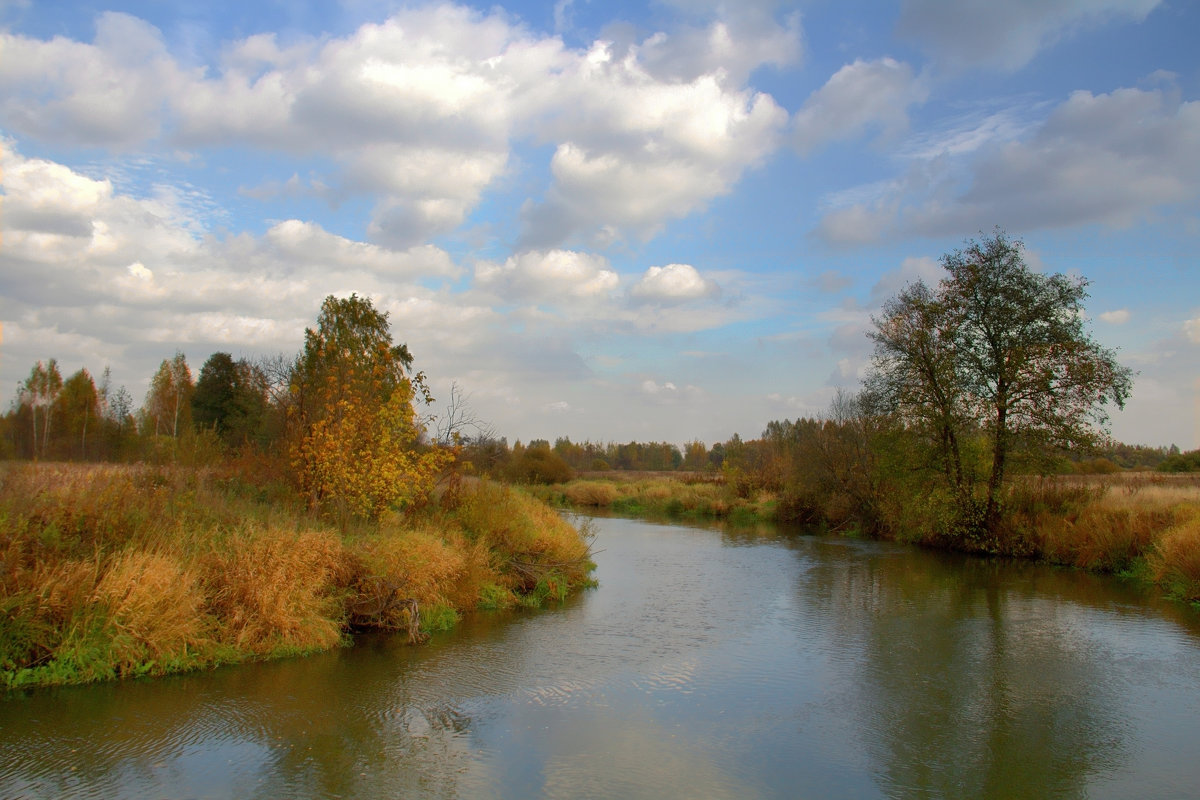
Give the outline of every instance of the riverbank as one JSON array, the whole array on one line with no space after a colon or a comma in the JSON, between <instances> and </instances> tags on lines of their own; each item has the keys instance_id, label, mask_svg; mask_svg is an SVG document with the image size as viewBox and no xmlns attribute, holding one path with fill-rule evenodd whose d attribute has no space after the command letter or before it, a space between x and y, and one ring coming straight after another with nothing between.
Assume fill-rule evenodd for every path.
<instances>
[{"instance_id":1,"label":"riverbank","mask_svg":"<svg viewBox=\"0 0 1200 800\"><path fill-rule=\"evenodd\" d=\"M253 485L219 470L110 465L0 464L0 678L7 688L74 683L202 669L221 664L315 652L343 645L357 628L406 630L414 640L454 624L461 614L477 609L540 605L588 584L591 567L587 539L550 508L523 493L488 482L452 485L419 510L337 527L306 511L286 487Z\"/></svg>"},{"instance_id":2,"label":"riverbank","mask_svg":"<svg viewBox=\"0 0 1200 800\"><path fill-rule=\"evenodd\" d=\"M1154 584L1176 599L1200 604L1200 475L1132 472L1103 475L1026 478L1016 482L1007 498L1003 528L987 548L965 545L938 534L919 512L896 511L891 516L908 524L887 530L883 537L943 549L960 549L1023 558L1118 575ZM526 487L528 492L550 504L580 510L600 510L640 517L679 519L722 519L775 521L788 518L788 498L767 490L741 492L712 475L698 474L679 478L667 475L606 473L582 477L565 484ZM820 524L833 531L859 536L860 530L849 517L832 514L820 520Z\"/></svg>"}]
</instances>

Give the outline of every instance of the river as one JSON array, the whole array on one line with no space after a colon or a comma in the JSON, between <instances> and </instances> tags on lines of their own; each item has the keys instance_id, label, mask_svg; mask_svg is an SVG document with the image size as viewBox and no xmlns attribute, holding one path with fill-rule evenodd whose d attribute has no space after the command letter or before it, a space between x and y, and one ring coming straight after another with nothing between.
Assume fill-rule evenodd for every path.
<instances>
[{"instance_id":1,"label":"river","mask_svg":"<svg viewBox=\"0 0 1200 800\"><path fill-rule=\"evenodd\" d=\"M974 559L891 544L781 532L769 527L735 531L609 518L595 520L599 586L549 611L480 615L423 647L407 647L399 637L368 637L352 648L310 658L248 665L158 680L30 692L0 700L0 798L376 798L441 797L482 798L756 798L1181 798L1200 794L1200 614L1113 579L1028 564Z\"/></svg>"}]
</instances>

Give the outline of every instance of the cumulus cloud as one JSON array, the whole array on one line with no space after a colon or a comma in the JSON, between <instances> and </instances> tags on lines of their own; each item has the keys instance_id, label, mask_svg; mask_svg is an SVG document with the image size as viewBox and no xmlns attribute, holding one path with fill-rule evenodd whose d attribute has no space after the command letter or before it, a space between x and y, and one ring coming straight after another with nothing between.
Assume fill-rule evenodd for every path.
<instances>
[{"instance_id":1,"label":"cumulus cloud","mask_svg":"<svg viewBox=\"0 0 1200 800\"><path fill-rule=\"evenodd\" d=\"M807 154L832 141L858 136L868 129L878 129L883 137L892 137L908 127L907 109L911 105L924 102L928 96L928 89L923 80L915 76L910 66L889 57L873 61L858 60L839 69L822 88L813 93L792 119L793 141L802 154Z\"/></svg>"},{"instance_id":2,"label":"cumulus cloud","mask_svg":"<svg viewBox=\"0 0 1200 800\"><path fill-rule=\"evenodd\" d=\"M671 264L664 266L651 266L643 276L630 290L630 295L638 301L668 304L683 302L711 296L719 293L719 288L715 282L703 278L693 266L685 264Z\"/></svg>"},{"instance_id":3,"label":"cumulus cloud","mask_svg":"<svg viewBox=\"0 0 1200 800\"><path fill-rule=\"evenodd\" d=\"M1128 322L1131 318L1131 314L1128 309L1118 309L1099 313L1099 319L1107 323L1115 325L1122 325Z\"/></svg>"},{"instance_id":4,"label":"cumulus cloud","mask_svg":"<svg viewBox=\"0 0 1200 800\"><path fill-rule=\"evenodd\" d=\"M90 45L59 37L46 41L0 32L0 119L13 130L47 141L105 147L124 148L155 138L161 129L163 105L193 79L169 55L157 28L124 13L106 12L97 17L95 39Z\"/></svg>"},{"instance_id":5,"label":"cumulus cloud","mask_svg":"<svg viewBox=\"0 0 1200 800\"><path fill-rule=\"evenodd\" d=\"M645 237L657 232L667 221L685 216L713 198L728 192L745 170L762 162L775 148L787 115L768 94L726 88L717 75L705 74L685 83L657 81L639 60L636 46L619 59L610 42L599 42L558 76L555 92L555 112L541 135L557 143L551 165L554 182L542 203L529 203L524 212L526 224L525 245L541 247L558 244L576 234L603 229Z\"/></svg>"},{"instance_id":6,"label":"cumulus cloud","mask_svg":"<svg viewBox=\"0 0 1200 800\"><path fill-rule=\"evenodd\" d=\"M620 280L603 256L570 250L525 251L500 262L483 261L476 265L475 274L476 285L481 289L494 292L507 300L522 302L536 302L549 299L584 299L605 297L617 288Z\"/></svg>"},{"instance_id":7,"label":"cumulus cloud","mask_svg":"<svg viewBox=\"0 0 1200 800\"><path fill-rule=\"evenodd\" d=\"M434 290L421 287L417 281L454 278L460 271L445 252L428 244L398 251L341 237L312 222L285 219L259 236L244 234L220 237L201 233L174 208L154 197L138 199L115 190L111 182L87 177L58 163L24 157L9 145L0 154L5 212L0 218L4 246L0 251L0 317L13 321L5 352L18 363L48 357L38 349L60 340L65 348L52 354L67 362L78 347L87 346L84 355L101 354L91 368L125 354L131 372L150 374L156 362L176 348L250 346L266 350L295 348L325 295L357 293L437 301ZM469 312L469 305L446 302L427 321L431 329Z\"/></svg>"},{"instance_id":8,"label":"cumulus cloud","mask_svg":"<svg viewBox=\"0 0 1200 800\"><path fill-rule=\"evenodd\" d=\"M904 0L897 25L898 33L917 42L928 52L951 68L986 67L1012 71L1026 65L1042 50L1084 28L1097 27L1108 22L1141 21L1160 4L1161 0L1040 0L1036 2L993 2L989 0Z\"/></svg>"},{"instance_id":9,"label":"cumulus cloud","mask_svg":"<svg viewBox=\"0 0 1200 800\"><path fill-rule=\"evenodd\" d=\"M774 17L774 3L741 2L736 4L716 3L691 4L690 11L719 17L703 26L683 26L669 35L659 32L640 44L641 58L651 73L666 80L688 81L705 74L720 75L731 85L741 85L756 68L766 65L781 67L794 63L801 56L802 44L799 15L791 15L781 22Z\"/></svg>"},{"instance_id":10,"label":"cumulus cloud","mask_svg":"<svg viewBox=\"0 0 1200 800\"><path fill-rule=\"evenodd\" d=\"M461 226L489 188L510 169L512 148L526 141L553 144L552 182L542 202L528 207L525 249L555 247L574 235L647 236L729 190L743 172L773 152L787 115L768 95L740 88L754 67L790 61L798 48L798 21L778 24L767 9L724 16L705 27L660 33L624 46L606 39L579 50L567 49L559 37L532 34L501 11L482 13L463 6L440 4L401 10L381 23L363 25L348 35L281 45L273 34L259 34L228 44L222 60L211 72L182 68L153 26L124 14L102 14L92 43L0 34L0 124L40 139L103 147L121 147L155 140L183 148L245 147L330 160L329 174L309 177L314 193L335 201L364 195L375 199L367 230L372 241L392 247L408 247ZM248 193L297 192L300 185L270 184ZM706 46L697 50L693 41L702 31Z\"/></svg>"},{"instance_id":11,"label":"cumulus cloud","mask_svg":"<svg viewBox=\"0 0 1200 800\"><path fill-rule=\"evenodd\" d=\"M1099 223L1119 228L1135 223L1160 207L1200 198L1200 162L1193 155L1200 150L1200 101L1182 102L1170 91L1126 88L1098 96L1086 91L1075 92L1026 138L979 147L957 159L949 153L911 161L904 176L880 185L872 198L832 209L820 220L818 235L833 244L860 244L898 235L950 235L964 230L985 229L1000 220L1007 226L1027 230Z\"/></svg>"}]
</instances>

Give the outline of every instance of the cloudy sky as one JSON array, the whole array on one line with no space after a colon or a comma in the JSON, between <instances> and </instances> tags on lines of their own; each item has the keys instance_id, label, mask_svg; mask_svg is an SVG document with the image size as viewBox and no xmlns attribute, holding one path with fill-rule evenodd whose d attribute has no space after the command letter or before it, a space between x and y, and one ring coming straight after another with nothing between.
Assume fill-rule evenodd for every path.
<instances>
[{"instance_id":1,"label":"cloudy sky","mask_svg":"<svg viewBox=\"0 0 1200 800\"><path fill-rule=\"evenodd\" d=\"M916 277L937 281L938 256L997 226L1024 240L1035 268L1083 275L1092 282L1088 309L1092 334L1138 372L1132 402L1114 418L1113 434L1129 442L1200 448L1200 4L1187 0L897 0L740 0L411 3L378 1L0 2L0 401L7 404L35 361L56 357L67 375L83 366L98 375L107 365L139 402L158 363L182 350L195 370L218 349L244 356L298 351L325 295L359 293L383 308L443 402L455 380L477 414L510 439L685 440L758 436L767 421L821 413L837 387L855 387L871 354L865 331L882 302Z\"/></svg>"}]
</instances>

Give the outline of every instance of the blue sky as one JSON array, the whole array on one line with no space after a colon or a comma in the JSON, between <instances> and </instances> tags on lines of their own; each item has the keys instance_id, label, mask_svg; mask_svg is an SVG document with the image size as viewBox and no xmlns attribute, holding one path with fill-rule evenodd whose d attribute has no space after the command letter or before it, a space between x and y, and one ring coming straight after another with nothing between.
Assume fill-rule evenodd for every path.
<instances>
[{"instance_id":1,"label":"blue sky","mask_svg":"<svg viewBox=\"0 0 1200 800\"><path fill-rule=\"evenodd\" d=\"M1090 330L1138 373L1131 403L1113 416L1113 434L1125 442L1200 448L1200 27L1200 4L1175 0L796 2L698 0L476 4L371 2L22 3L0 0L0 397L11 398L35 361L55 357L65 372L105 368L139 400L159 362L182 350L195 370L217 349L249 357L297 350L325 295L358 292L386 311L443 402L456 381L476 413L509 438L705 441L757 436L768 420L821 414L838 388L855 388L869 363L871 315L909 280L938 280L940 255L997 226L1025 242L1031 266L1088 277Z\"/></svg>"}]
</instances>

